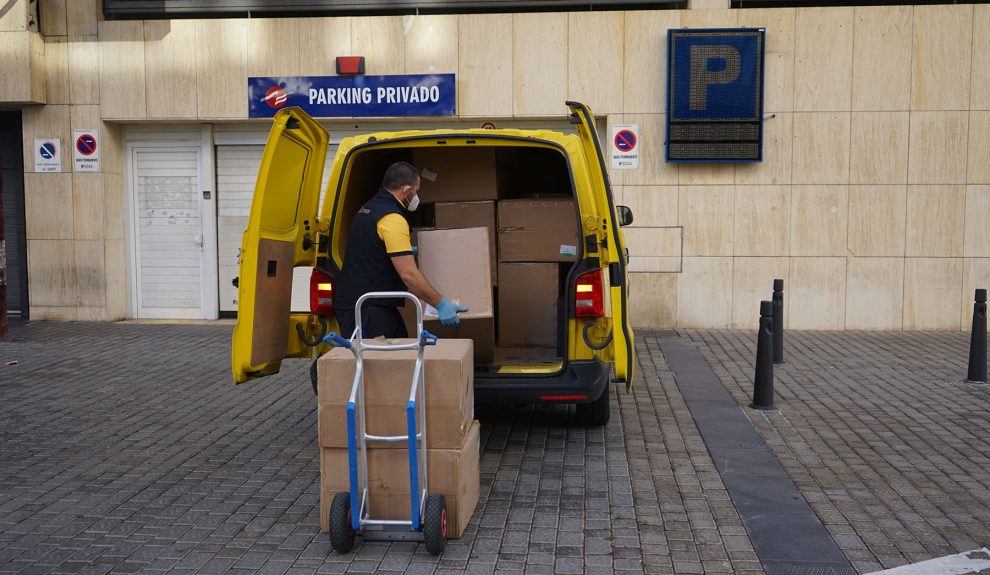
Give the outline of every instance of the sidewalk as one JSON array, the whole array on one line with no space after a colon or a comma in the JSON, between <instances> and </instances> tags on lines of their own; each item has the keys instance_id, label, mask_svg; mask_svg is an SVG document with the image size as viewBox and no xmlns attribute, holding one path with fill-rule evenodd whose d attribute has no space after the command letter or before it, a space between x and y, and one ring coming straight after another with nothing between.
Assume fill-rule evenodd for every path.
<instances>
[{"instance_id":1,"label":"sidewalk","mask_svg":"<svg viewBox=\"0 0 990 575\"><path fill-rule=\"evenodd\" d=\"M660 336L692 339L739 406L750 403L756 332L717 331L637 334L640 367L633 395L613 394L613 419L606 428L586 429L571 426L573 414L565 408L482 408L482 499L466 534L438 560L411 543L367 543L344 557L331 552L328 536L319 533L319 477L315 407L305 362L287 362L278 376L234 387L229 376L229 325L38 323L13 325L10 340L0 343L0 572L408 573L764 573L764 569L659 346ZM989 388L964 384L968 333L813 333L787 332L785 365L777 367L777 412L743 410L857 571L867 572L990 545Z\"/></svg>"}]
</instances>

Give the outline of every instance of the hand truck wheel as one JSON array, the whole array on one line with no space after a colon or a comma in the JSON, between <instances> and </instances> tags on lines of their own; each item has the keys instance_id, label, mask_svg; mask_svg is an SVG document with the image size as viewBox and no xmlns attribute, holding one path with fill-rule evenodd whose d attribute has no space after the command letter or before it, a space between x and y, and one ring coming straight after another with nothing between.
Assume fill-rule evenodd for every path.
<instances>
[{"instance_id":1,"label":"hand truck wheel","mask_svg":"<svg viewBox=\"0 0 990 575\"><path fill-rule=\"evenodd\" d=\"M423 529L426 548L431 555L440 555L444 550L447 543L447 506L444 494L432 493L427 496L424 514Z\"/></svg>"},{"instance_id":2,"label":"hand truck wheel","mask_svg":"<svg viewBox=\"0 0 990 575\"><path fill-rule=\"evenodd\" d=\"M329 528L332 548L339 553L347 553L352 549L355 537L352 525L350 492L339 492L333 497L329 513Z\"/></svg>"}]
</instances>

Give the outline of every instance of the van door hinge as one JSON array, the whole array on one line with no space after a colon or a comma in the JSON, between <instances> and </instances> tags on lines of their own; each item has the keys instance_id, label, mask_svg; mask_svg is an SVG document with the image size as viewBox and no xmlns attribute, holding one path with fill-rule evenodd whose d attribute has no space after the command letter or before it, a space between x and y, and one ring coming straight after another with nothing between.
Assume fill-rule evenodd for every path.
<instances>
[{"instance_id":1,"label":"van door hinge","mask_svg":"<svg viewBox=\"0 0 990 575\"><path fill-rule=\"evenodd\" d=\"M609 264L610 287L621 287L624 283L624 278L622 274L620 264L617 262L613 262Z\"/></svg>"}]
</instances>

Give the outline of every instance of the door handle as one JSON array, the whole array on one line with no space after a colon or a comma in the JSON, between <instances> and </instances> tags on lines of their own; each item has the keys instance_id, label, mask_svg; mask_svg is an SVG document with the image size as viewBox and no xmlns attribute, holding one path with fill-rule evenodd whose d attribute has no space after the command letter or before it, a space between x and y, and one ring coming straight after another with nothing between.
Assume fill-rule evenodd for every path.
<instances>
[{"instance_id":1,"label":"door handle","mask_svg":"<svg viewBox=\"0 0 990 575\"><path fill-rule=\"evenodd\" d=\"M194 241L201 249L203 246L203 235L201 234L197 234L194 239Z\"/></svg>"}]
</instances>

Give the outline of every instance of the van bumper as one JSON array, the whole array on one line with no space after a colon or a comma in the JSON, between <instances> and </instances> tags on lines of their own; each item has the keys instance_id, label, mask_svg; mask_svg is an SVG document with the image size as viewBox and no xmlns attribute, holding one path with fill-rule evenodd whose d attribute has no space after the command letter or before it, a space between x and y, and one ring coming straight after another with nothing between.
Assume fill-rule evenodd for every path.
<instances>
[{"instance_id":1,"label":"van bumper","mask_svg":"<svg viewBox=\"0 0 990 575\"><path fill-rule=\"evenodd\" d=\"M550 376L534 376L500 375L476 373L474 388L476 401L484 403L586 403L598 400L608 384L611 368L610 364L597 359L570 361L560 373Z\"/></svg>"}]
</instances>

